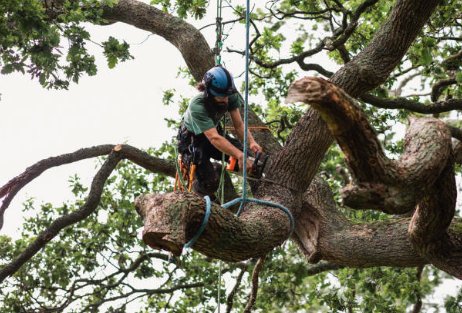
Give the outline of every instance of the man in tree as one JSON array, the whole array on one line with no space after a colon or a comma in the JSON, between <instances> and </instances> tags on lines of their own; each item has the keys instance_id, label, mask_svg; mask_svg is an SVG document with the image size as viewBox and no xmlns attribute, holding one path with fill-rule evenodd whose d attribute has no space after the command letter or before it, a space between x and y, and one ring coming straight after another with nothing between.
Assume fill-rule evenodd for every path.
<instances>
[{"instance_id":1,"label":"man in tree","mask_svg":"<svg viewBox=\"0 0 462 313\"><path fill-rule=\"evenodd\" d=\"M267 258L266 284L261 284L257 311L386 312L420 312L436 310L462 313L462 291L442 308L425 300L428 291L443 280L439 269L462 280L462 230L453 165L462 163L460 142L453 146L452 136L462 142L461 129L447 126L445 116L416 119L410 112L434 115L462 108L461 60L460 0L421 0L299 1L284 0L259 2L252 16L255 31L251 44L252 91L263 95L268 104L260 115L270 119L280 115L282 99L310 104L306 111L298 105L287 109L294 124L282 145L270 131L254 133L255 138L272 157L271 172L252 192L253 198L280 203L293 212L296 228L291 238L298 245L284 245ZM0 312L84 311L89 312L126 311L141 298L140 311L212 312L217 309L209 303L227 303L227 311L243 311L242 290L250 289L247 269L262 269L247 259L259 258L286 241L291 225L283 212L257 203L249 203L240 218L212 203L207 227L193 248L205 256L231 262L223 269L236 283L228 297L209 302L220 267L212 262L204 269L204 259L192 254L179 266L153 266L152 259L167 260L166 254L150 251L133 235L142 224L130 204L134 195L166 187L163 177L175 175L174 163L130 146L109 144L86 148L38 162L0 188L0 216L23 187L49 168L108 154L89 188L72 178L72 190L77 200L55 207L27 202L25 206L34 217L26 220L19 240L0 235L0 291ZM85 49L90 39L87 23L104 24L125 23L162 37L178 49L194 79L199 82L214 63L213 52L200 30L187 22L186 17L204 17L210 3L198 1L157 1L155 6L138 0L96 1L30 1L0 1L1 73L25 72L48 88L64 88L84 75L96 74L95 58ZM179 254L207 213L202 198L193 193L159 193L138 197L136 204L144 219L144 241ZM110 67L130 58L128 46L112 37L102 44ZM394 135L389 126L399 122L409 123L405 140L381 142L376 135L385 139ZM407 97L405 85L420 79L420 93ZM350 168L343 190L340 176L334 171L336 164ZM326 68L315 62L315 56L328 57L339 64ZM142 286L133 278L148 281L155 277L164 280L161 286ZM240 23L243 10L229 6L236 15L230 22ZM314 76L319 78L304 78L289 86L298 76ZM255 114L251 125L263 125ZM350 215L349 207L365 213ZM69 42L69 52L61 47L63 41ZM144 176L146 170L161 177ZM431 103L426 99L431 83ZM164 61L161 54L149 58ZM249 299L255 299L257 283ZM323 31L317 32L310 26L315 24ZM226 50L241 55L244 51ZM315 175L323 170L329 175ZM339 146L331 147L335 138Z\"/></svg>"},{"instance_id":2,"label":"man in tree","mask_svg":"<svg viewBox=\"0 0 462 313\"><path fill-rule=\"evenodd\" d=\"M244 135L244 125L238 108L243 104L243 99L237 91L232 76L223 66L215 66L206 72L202 81L196 86L201 93L192 99L183 117L178 136L178 148L184 162L194 162L197 166L193 189L197 193L211 196L218 188L220 176L217 169L209 159L221 160L224 152L227 163L231 156L238 160L239 168L243 169L244 156L241 143L236 139L223 135L223 128L218 124L228 111L238 137L242 142ZM256 142L249 130L248 135L249 148L255 153L261 152L262 148ZM247 159L247 169L251 168L252 162Z\"/></svg>"}]
</instances>

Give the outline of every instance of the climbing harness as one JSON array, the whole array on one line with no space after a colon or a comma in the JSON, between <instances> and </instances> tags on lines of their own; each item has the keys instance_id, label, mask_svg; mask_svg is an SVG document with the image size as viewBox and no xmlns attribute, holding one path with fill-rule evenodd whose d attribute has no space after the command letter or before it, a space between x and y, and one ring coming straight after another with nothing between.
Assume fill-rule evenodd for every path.
<instances>
[{"instance_id":1,"label":"climbing harness","mask_svg":"<svg viewBox=\"0 0 462 313\"><path fill-rule=\"evenodd\" d=\"M177 156L175 181L174 186L174 191L186 191L191 192L194 179L199 159L199 152L195 146L192 144L188 147L189 153L187 154L179 154L177 149L175 146L175 151ZM187 160L185 158L186 156Z\"/></svg>"},{"instance_id":2,"label":"climbing harness","mask_svg":"<svg viewBox=\"0 0 462 313\"><path fill-rule=\"evenodd\" d=\"M175 155L177 155L177 159L175 163L176 170L174 187L174 191L183 191L188 187L185 181L188 177L187 172L188 174L188 170L186 166L187 165L182 162L182 155L178 153L178 149L175 145Z\"/></svg>"}]
</instances>

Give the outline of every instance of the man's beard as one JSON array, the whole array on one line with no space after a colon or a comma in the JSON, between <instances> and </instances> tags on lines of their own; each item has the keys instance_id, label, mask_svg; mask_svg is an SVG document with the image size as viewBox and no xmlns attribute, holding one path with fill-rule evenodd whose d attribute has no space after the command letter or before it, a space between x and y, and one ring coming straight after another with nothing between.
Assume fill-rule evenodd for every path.
<instances>
[{"instance_id":1,"label":"man's beard","mask_svg":"<svg viewBox=\"0 0 462 313\"><path fill-rule=\"evenodd\" d=\"M212 97L212 102L213 106L218 113L223 113L227 111L228 109L228 103L226 102L218 102L213 98Z\"/></svg>"},{"instance_id":2,"label":"man's beard","mask_svg":"<svg viewBox=\"0 0 462 313\"><path fill-rule=\"evenodd\" d=\"M225 113L228 109L228 103L217 102L213 97L207 97L205 103L206 103L206 107L210 113L215 112L213 113L221 114Z\"/></svg>"}]
</instances>

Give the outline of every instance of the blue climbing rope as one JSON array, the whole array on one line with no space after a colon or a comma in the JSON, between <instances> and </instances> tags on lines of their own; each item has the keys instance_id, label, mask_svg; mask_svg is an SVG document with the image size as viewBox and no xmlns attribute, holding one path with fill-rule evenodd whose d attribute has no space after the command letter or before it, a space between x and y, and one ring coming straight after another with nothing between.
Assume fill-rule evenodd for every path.
<instances>
[{"instance_id":1,"label":"blue climbing rope","mask_svg":"<svg viewBox=\"0 0 462 313\"><path fill-rule=\"evenodd\" d=\"M247 198L247 159L248 153L247 149L248 141L248 106L249 84L249 66L250 44L250 0L246 0L246 27L245 72L245 86L244 109L244 123L243 154L244 154L243 171L242 197L231 201L221 206L227 208L240 202L240 206L236 216L239 216L243 210L247 202L251 202L266 205L271 207L278 208L287 214L290 221L290 236L294 230L294 219L289 209L280 204L274 203L270 201L262 200L251 198Z\"/></svg>"},{"instance_id":2,"label":"blue climbing rope","mask_svg":"<svg viewBox=\"0 0 462 313\"><path fill-rule=\"evenodd\" d=\"M251 202L268 206L280 209L281 210L288 216L290 224L290 232L289 237L293 233L295 226L295 224L293 216L288 208L280 204L265 200L258 199L252 198L248 198L244 199L242 196L241 198L237 198L226 203L221 206L223 208L227 209L240 202ZM242 210L240 209L239 209L236 215L239 216Z\"/></svg>"},{"instance_id":3,"label":"blue climbing rope","mask_svg":"<svg viewBox=\"0 0 462 313\"><path fill-rule=\"evenodd\" d=\"M185 244L185 248L191 248L199 238L203 232L205 228L208 223L211 212L211 201L209 196L205 196L204 198L206 202L206 211L204 217L200 226L198 230L194 236Z\"/></svg>"},{"instance_id":4,"label":"blue climbing rope","mask_svg":"<svg viewBox=\"0 0 462 313\"><path fill-rule=\"evenodd\" d=\"M244 157L243 168L243 175L242 196L242 200L240 204L239 211L242 211L245 207L247 195L247 158L248 150L247 152L248 136L248 105L249 83L249 56L250 24L250 0L246 0L246 17L245 15L246 24L245 61L245 86L244 109L244 127L243 150Z\"/></svg>"},{"instance_id":5,"label":"blue climbing rope","mask_svg":"<svg viewBox=\"0 0 462 313\"><path fill-rule=\"evenodd\" d=\"M215 65L221 65L221 52L223 45L222 37L223 35L222 14L222 0L217 0L217 4L216 23L216 41L214 50L215 58Z\"/></svg>"}]
</instances>

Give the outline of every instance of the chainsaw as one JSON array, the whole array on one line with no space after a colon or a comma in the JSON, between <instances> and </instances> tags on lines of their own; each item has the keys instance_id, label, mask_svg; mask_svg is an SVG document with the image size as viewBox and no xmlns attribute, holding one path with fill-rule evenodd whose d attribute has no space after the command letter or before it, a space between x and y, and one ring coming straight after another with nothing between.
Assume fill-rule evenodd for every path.
<instances>
[{"instance_id":1,"label":"chainsaw","mask_svg":"<svg viewBox=\"0 0 462 313\"><path fill-rule=\"evenodd\" d=\"M262 178L265 167L269 157L270 156L260 152L256 152L255 158L250 158L253 162L252 166L249 173L250 178L253 178L258 179ZM231 156L229 160L229 162L226 168L228 171L232 172L239 173L240 169L239 168L238 162L236 158Z\"/></svg>"}]
</instances>

